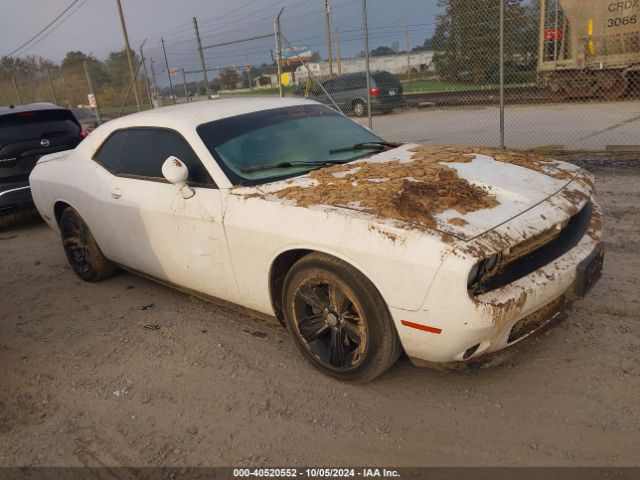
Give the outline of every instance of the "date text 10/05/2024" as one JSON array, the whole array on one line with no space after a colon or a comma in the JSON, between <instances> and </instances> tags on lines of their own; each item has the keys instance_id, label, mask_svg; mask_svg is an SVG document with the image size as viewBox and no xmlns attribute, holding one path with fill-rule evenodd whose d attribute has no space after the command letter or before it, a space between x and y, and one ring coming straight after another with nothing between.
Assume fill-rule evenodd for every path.
<instances>
[{"instance_id":1,"label":"date text 10/05/2024","mask_svg":"<svg viewBox=\"0 0 640 480\"><path fill-rule=\"evenodd\" d=\"M260 478L342 478L399 478L400 474L397 470L382 468L363 468L359 469L349 468L307 468L303 469L291 468L264 468L250 469L233 469L233 476L237 478L249 477Z\"/></svg>"}]
</instances>

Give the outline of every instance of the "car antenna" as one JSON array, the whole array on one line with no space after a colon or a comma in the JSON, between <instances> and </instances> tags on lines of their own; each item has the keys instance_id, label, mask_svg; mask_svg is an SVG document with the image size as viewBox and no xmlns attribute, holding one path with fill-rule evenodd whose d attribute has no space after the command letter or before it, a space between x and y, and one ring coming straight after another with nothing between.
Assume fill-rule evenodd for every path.
<instances>
[{"instance_id":1,"label":"car antenna","mask_svg":"<svg viewBox=\"0 0 640 480\"><path fill-rule=\"evenodd\" d=\"M14 104L10 104L9 107L9 109L15 109L15 105Z\"/></svg>"}]
</instances>

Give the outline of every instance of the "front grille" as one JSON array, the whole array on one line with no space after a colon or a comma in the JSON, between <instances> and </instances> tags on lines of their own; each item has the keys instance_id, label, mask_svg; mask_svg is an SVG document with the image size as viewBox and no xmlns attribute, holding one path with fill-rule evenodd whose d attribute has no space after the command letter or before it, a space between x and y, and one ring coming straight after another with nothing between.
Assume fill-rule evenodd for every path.
<instances>
[{"instance_id":1,"label":"front grille","mask_svg":"<svg viewBox=\"0 0 640 480\"><path fill-rule=\"evenodd\" d=\"M534 244L529 241L525 243L530 247L517 247L514 250L517 256L509 255L494 274L485 276L481 282L477 293L485 293L496 289L520 279L545 266L554 260L563 255L576 246L584 236L590 224L594 205L590 202L584 206L582 210L571 218L561 231L554 230L552 234L545 232L533 238ZM541 240L547 240L552 239L546 243L541 244ZM534 245L533 250L530 246Z\"/></svg>"}]
</instances>

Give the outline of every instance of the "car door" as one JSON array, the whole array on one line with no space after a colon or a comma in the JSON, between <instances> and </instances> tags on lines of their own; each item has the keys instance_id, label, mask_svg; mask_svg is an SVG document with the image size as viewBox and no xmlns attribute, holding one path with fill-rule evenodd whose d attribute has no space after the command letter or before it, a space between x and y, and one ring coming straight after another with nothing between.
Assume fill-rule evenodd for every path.
<instances>
[{"instance_id":1,"label":"car door","mask_svg":"<svg viewBox=\"0 0 640 480\"><path fill-rule=\"evenodd\" d=\"M318 97L316 100L329 106L333 107L332 97L335 90L335 80L328 80L322 84L324 90L320 88L318 90Z\"/></svg>"},{"instance_id":2,"label":"car door","mask_svg":"<svg viewBox=\"0 0 640 480\"><path fill-rule=\"evenodd\" d=\"M349 75L342 75L334 79L335 84L334 87L334 92L332 96L342 111L348 111L351 106L351 86L349 83L349 79L353 77Z\"/></svg>"},{"instance_id":3,"label":"car door","mask_svg":"<svg viewBox=\"0 0 640 480\"><path fill-rule=\"evenodd\" d=\"M113 229L110 235L115 241L120 263L135 270L186 289L235 302L239 300L223 225L223 193L215 185L206 169L186 140L177 131L157 128L133 128L127 130L118 170L111 180L109 204L106 211ZM171 155L180 159L189 169L189 184L196 194L186 200L176 188L165 180L161 172L162 164Z\"/></svg>"}]
</instances>

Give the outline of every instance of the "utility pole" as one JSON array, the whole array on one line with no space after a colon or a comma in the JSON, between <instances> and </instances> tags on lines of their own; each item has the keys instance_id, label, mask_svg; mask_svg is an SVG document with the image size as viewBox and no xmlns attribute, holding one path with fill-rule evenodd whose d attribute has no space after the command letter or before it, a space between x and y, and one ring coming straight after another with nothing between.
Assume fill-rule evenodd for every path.
<instances>
[{"instance_id":1,"label":"utility pole","mask_svg":"<svg viewBox=\"0 0 640 480\"><path fill-rule=\"evenodd\" d=\"M340 76L342 72L341 65L341 59L340 40L340 36L339 29L336 27L335 31L336 43L337 69L338 76L339 74Z\"/></svg>"},{"instance_id":2,"label":"utility pole","mask_svg":"<svg viewBox=\"0 0 640 480\"><path fill-rule=\"evenodd\" d=\"M151 59L151 66L150 64L151 69L153 86L154 86L154 97L155 95L156 102L155 106L158 107L159 105L159 99L158 88L156 78L155 67L153 57Z\"/></svg>"},{"instance_id":3,"label":"utility pole","mask_svg":"<svg viewBox=\"0 0 640 480\"><path fill-rule=\"evenodd\" d=\"M325 24L326 28L327 44L328 64L329 68L329 74L332 78L333 74L333 59L331 41L330 13L330 8L328 2L328 0L324 0Z\"/></svg>"},{"instance_id":4,"label":"utility pole","mask_svg":"<svg viewBox=\"0 0 640 480\"><path fill-rule=\"evenodd\" d=\"M369 128L372 129L371 95L371 86L370 63L370 56L368 38L368 28L367 5L367 0L361 0L362 6L362 12L364 32L365 65L367 86L367 101L368 123Z\"/></svg>"},{"instance_id":5,"label":"utility pole","mask_svg":"<svg viewBox=\"0 0 640 480\"><path fill-rule=\"evenodd\" d=\"M134 94L138 111L141 111L141 105L137 85L135 78L134 67L131 52L124 16L121 3L121 0L116 0L119 12L120 20L124 38L126 52L131 78L131 80L133 83Z\"/></svg>"},{"instance_id":6,"label":"utility pole","mask_svg":"<svg viewBox=\"0 0 640 480\"><path fill-rule=\"evenodd\" d=\"M83 60L83 65L88 85L90 93L94 97L95 103L95 110L98 124L100 125L102 122L97 96L95 93L93 82L89 66L86 60Z\"/></svg>"},{"instance_id":7,"label":"utility pole","mask_svg":"<svg viewBox=\"0 0 640 480\"><path fill-rule=\"evenodd\" d=\"M170 89L171 96L173 100L173 103L176 104L176 98L174 94L173 86L171 78L171 73L169 67L165 46L163 38L161 38L161 41L164 55L165 63L166 68L169 81Z\"/></svg>"},{"instance_id":8,"label":"utility pole","mask_svg":"<svg viewBox=\"0 0 640 480\"><path fill-rule=\"evenodd\" d=\"M407 62L407 66L408 82L411 82L411 66L410 45L409 33L408 22L406 15L405 17L405 32L406 40Z\"/></svg>"},{"instance_id":9,"label":"utility pole","mask_svg":"<svg viewBox=\"0 0 640 480\"><path fill-rule=\"evenodd\" d=\"M57 105L58 103L57 98L51 76L50 69L47 69L47 73L50 87L53 99L55 104Z\"/></svg>"},{"instance_id":10,"label":"utility pole","mask_svg":"<svg viewBox=\"0 0 640 480\"><path fill-rule=\"evenodd\" d=\"M12 80L16 95L18 100L18 104L22 106L22 102L15 78L15 75L12 75Z\"/></svg>"},{"instance_id":11,"label":"utility pole","mask_svg":"<svg viewBox=\"0 0 640 480\"><path fill-rule=\"evenodd\" d=\"M144 75L146 88L148 96L150 108L153 109L153 106L151 90L148 76L145 57L143 52L143 48L144 42L143 43L140 47L140 52Z\"/></svg>"},{"instance_id":12,"label":"utility pole","mask_svg":"<svg viewBox=\"0 0 640 480\"><path fill-rule=\"evenodd\" d=\"M187 86L186 76L184 68L181 68L182 75L183 81L183 85L185 98L187 103L190 101L189 98L189 96Z\"/></svg>"},{"instance_id":13,"label":"utility pole","mask_svg":"<svg viewBox=\"0 0 640 480\"><path fill-rule=\"evenodd\" d=\"M285 7L282 7L274 23L275 36L276 46L276 58L278 79L279 95L281 98L284 97L284 93L282 84L281 80L282 74L282 54L281 41L280 18Z\"/></svg>"},{"instance_id":14,"label":"utility pole","mask_svg":"<svg viewBox=\"0 0 640 480\"><path fill-rule=\"evenodd\" d=\"M200 58L203 77L207 99L211 99L211 94L207 76L207 71L199 31L196 17L193 17L193 21L199 54Z\"/></svg>"}]
</instances>

